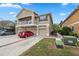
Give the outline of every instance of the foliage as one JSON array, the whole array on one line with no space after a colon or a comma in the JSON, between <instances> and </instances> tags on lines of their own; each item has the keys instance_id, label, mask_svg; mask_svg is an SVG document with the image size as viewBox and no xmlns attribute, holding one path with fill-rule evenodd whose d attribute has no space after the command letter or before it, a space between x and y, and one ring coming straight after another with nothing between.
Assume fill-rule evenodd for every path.
<instances>
[{"instance_id":1,"label":"foliage","mask_svg":"<svg viewBox=\"0 0 79 59\"><path fill-rule=\"evenodd\" d=\"M73 36L77 36L77 34L71 30L71 28L64 26L66 27L62 27L58 24L53 24L52 28L53 26L53 32L50 33L53 34L54 34L58 32L59 33L62 35L68 35Z\"/></svg>"},{"instance_id":2,"label":"foliage","mask_svg":"<svg viewBox=\"0 0 79 59\"><path fill-rule=\"evenodd\" d=\"M62 30L59 30L59 33L63 35L69 35L71 31L72 33L72 30L68 27L62 27Z\"/></svg>"},{"instance_id":3,"label":"foliage","mask_svg":"<svg viewBox=\"0 0 79 59\"><path fill-rule=\"evenodd\" d=\"M76 36L78 35L74 32L70 32L69 35L74 36L78 37Z\"/></svg>"},{"instance_id":4,"label":"foliage","mask_svg":"<svg viewBox=\"0 0 79 59\"><path fill-rule=\"evenodd\" d=\"M58 32L61 28L59 24L53 24L53 28L54 32Z\"/></svg>"}]
</instances>

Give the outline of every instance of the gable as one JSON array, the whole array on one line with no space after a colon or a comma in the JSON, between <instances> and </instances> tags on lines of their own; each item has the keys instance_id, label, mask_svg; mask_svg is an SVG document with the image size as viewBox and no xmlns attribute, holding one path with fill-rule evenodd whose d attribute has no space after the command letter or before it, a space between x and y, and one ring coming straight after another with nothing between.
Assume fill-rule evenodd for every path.
<instances>
[{"instance_id":1,"label":"gable","mask_svg":"<svg viewBox=\"0 0 79 59\"><path fill-rule=\"evenodd\" d=\"M67 17L63 24L65 25L69 25L74 23L78 21L79 21L79 9L77 9L73 11L69 16L70 17Z\"/></svg>"},{"instance_id":2,"label":"gable","mask_svg":"<svg viewBox=\"0 0 79 59\"><path fill-rule=\"evenodd\" d=\"M33 12L25 9L22 9L20 13L16 16L18 19L25 17L31 16L34 15Z\"/></svg>"}]
</instances>

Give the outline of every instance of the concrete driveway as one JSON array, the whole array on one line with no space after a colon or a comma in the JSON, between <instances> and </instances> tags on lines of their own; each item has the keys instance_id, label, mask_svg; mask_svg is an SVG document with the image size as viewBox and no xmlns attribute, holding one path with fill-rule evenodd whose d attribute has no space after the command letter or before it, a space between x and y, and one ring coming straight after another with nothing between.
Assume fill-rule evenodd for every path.
<instances>
[{"instance_id":1,"label":"concrete driveway","mask_svg":"<svg viewBox=\"0 0 79 59\"><path fill-rule=\"evenodd\" d=\"M17 56L21 54L22 53L27 50L38 42L45 37L39 36L34 36L27 38L19 38L19 37L15 35L11 35L9 36L0 36L0 56Z\"/></svg>"}]
</instances>

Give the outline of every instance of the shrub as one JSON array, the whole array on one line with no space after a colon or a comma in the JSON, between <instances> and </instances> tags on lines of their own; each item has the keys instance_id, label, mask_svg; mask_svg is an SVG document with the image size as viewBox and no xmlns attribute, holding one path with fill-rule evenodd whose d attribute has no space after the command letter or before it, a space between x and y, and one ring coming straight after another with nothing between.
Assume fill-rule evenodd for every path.
<instances>
[{"instance_id":1,"label":"shrub","mask_svg":"<svg viewBox=\"0 0 79 59\"><path fill-rule=\"evenodd\" d=\"M69 35L74 36L77 34L74 32L70 32Z\"/></svg>"},{"instance_id":2,"label":"shrub","mask_svg":"<svg viewBox=\"0 0 79 59\"><path fill-rule=\"evenodd\" d=\"M61 28L59 24L54 24L52 25L53 31L49 34L53 35L56 35L57 32L58 34L58 32Z\"/></svg>"},{"instance_id":3,"label":"shrub","mask_svg":"<svg viewBox=\"0 0 79 59\"><path fill-rule=\"evenodd\" d=\"M54 32L56 32L57 33L61 28L59 24L53 24L53 28Z\"/></svg>"},{"instance_id":4,"label":"shrub","mask_svg":"<svg viewBox=\"0 0 79 59\"><path fill-rule=\"evenodd\" d=\"M53 24L53 32L49 33L52 35L57 34L55 33L60 33L61 35L65 35L76 36L77 38L77 34L74 32L73 32L71 28L64 26L66 27L60 27L60 25L58 24Z\"/></svg>"},{"instance_id":5,"label":"shrub","mask_svg":"<svg viewBox=\"0 0 79 59\"><path fill-rule=\"evenodd\" d=\"M68 27L63 27L60 31L59 29L59 33L63 35L69 35L70 31L71 32L73 31Z\"/></svg>"},{"instance_id":6,"label":"shrub","mask_svg":"<svg viewBox=\"0 0 79 59\"><path fill-rule=\"evenodd\" d=\"M53 35L58 32L53 31L49 34L52 35Z\"/></svg>"}]
</instances>

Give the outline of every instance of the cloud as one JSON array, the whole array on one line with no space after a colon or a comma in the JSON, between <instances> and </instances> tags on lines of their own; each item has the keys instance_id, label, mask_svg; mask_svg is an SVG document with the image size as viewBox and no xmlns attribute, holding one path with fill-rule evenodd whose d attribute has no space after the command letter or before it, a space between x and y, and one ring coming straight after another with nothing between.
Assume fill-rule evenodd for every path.
<instances>
[{"instance_id":1,"label":"cloud","mask_svg":"<svg viewBox=\"0 0 79 59\"><path fill-rule=\"evenodd\" d=\"M67 13L61 13L58 15L63 16L67 15L65 14Z\"/></svg>"},{"instance_id":2,"label":"cloud","mask_svg":"<svg viewBox=\"0 0 79 59\"><path fill-rule=\"evenodd\" d=\"M65 6L69 4L70 3L63 3L60 5Z\"/></svg>"},{"instance_id":3,"label":"cloud","mask_svg":"<svg viewBox=\"0 0 79 59\"><path fill-rule=\"evenodd\" d=\"M9 12L9 14L17 14L14 12Z\"/></svg>"},{"instance_id":4,"label":"cloud","mask_svg":"<svg viewBox=\"0 0 79 59\"><path fill-rule=\"evenodd\" d=\"M10 12L8 13L14 17L16 17L16 12Z\"/></svg>"},{"instance_id":5,"label":"cloud","mask_svg":"<svg viewBox=\"0 0 79 59\"><path fill-rule=\"evenodd\" d=\"M30 5L30 3L29 3L23 3L21 4Z\"/></svg>"},{"instance_id":6,"label":"cloud","mask_svg":"<svg viewBox=\"0 0 79 59\"><path fill-rule=\"evenodd\" d=\"M14 14L13 17L16 17L16 14Z\"/></svg>"},{"instance_id":7,"label":"cloud","mask_svg":"<svg viewBox=\"0 0 79 59\"><path fill-rule=\"evenodd\" d=\"M17 4L7 3L2 3L1 2L0 7L10 7L17 8L21 8L21 6Z\"/></svg>"}]
</instances>

